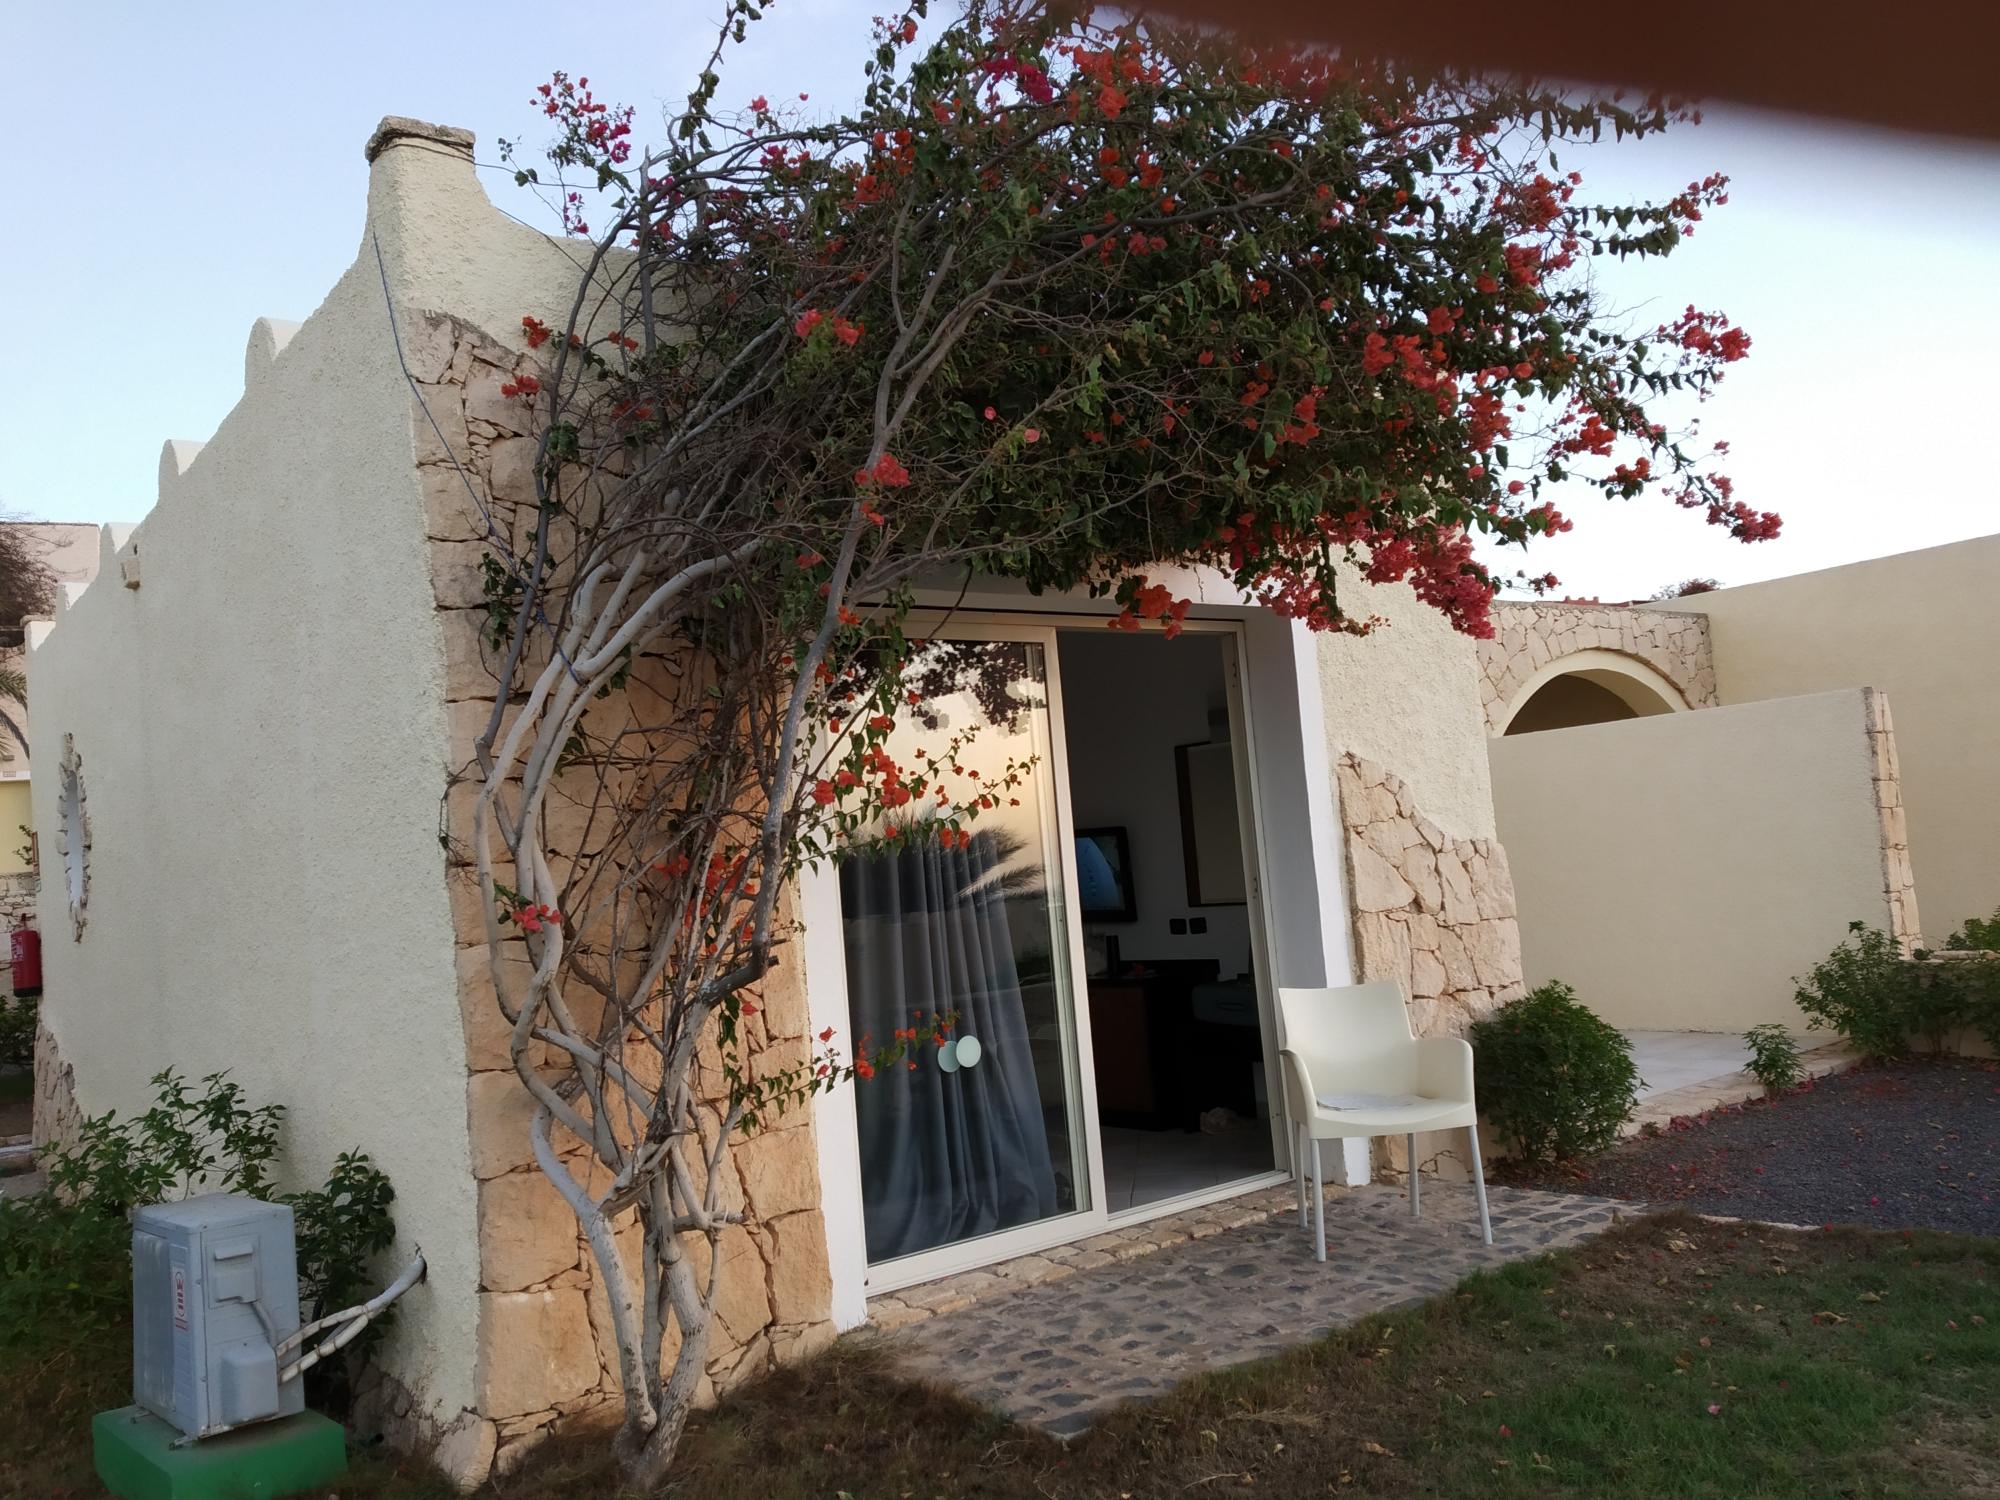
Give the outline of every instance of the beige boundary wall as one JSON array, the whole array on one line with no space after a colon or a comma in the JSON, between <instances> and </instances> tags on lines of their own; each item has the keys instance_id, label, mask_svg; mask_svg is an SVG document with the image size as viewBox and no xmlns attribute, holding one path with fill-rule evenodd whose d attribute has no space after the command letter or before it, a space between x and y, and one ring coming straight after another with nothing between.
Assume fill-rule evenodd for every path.
<instances>
[{"instance_id":1,"label":"beige boundary wall","mask_svg":"<svg viewBox=\"0 0 2000 1500\"><path fill-rule=\"evenodd\" d=\"M1766 1021L1802 1028L1791 981L1838 944L1857 918L1907 938L1915 924L1907 847L1901 843L1894 747L1885 699L1868 689L1851 690L1493 739L1489 747L1502 834L1511 857L1528 985L1566 980L1594 1010L1622 1028L1735 1031Z\"/></svg>"},{"instance_id":2,"label":"beige boundary wall","mask_svg":"<svg viewBox=\"0 0 2000 1500\"><path fill-rule=\"evenodd\" d=\"M1893 701L1911 853L1931 942L1939 943L1969 916L1990 914L2000 903L2000 666L2000 534L1681 599L1674 605L1708 617L1720 698L1726 704L1864 685L1884 689Z\"/></svg>"}]
</instances>

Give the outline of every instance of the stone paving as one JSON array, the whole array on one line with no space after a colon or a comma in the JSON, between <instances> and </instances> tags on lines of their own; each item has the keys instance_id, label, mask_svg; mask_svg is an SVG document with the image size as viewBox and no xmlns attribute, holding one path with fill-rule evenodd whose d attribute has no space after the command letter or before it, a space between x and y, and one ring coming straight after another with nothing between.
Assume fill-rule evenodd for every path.
<instances>
[{"instance_id":1,"label":"stone paving","mask_svg":"<svg viewBox=\"0 0 2000 1500\"><path fill-rule=\"evenodd\" d=\"M1401 1187L1375 1186L1336 1191L1327 1204L1329 1261L1315 1262L1310 1232L1298 1228L1295 1204L1288 1211L1091 1270L1062 1281L992 1297L879 1335L906 1374L950 1385L1016 1420L1068 1437L1123 1401L1154 1398L1192 1375L1273 1355L1368 1315L1445 1292L1470 1273L1576 1243L1601 1231L1634 1206L1600 1199L1495 1187L1489 1190L1495 1244L1480 1243L1470 1188L1425 1184L1422 1219L1412 1221Z\"/></svg>"},{"instance_id":2,"label":"stone paving","mask_svg":"<svg viewBox=\"0 0 2000 1500\"><path fill-rule=\"evenodd\" d=\"M1668 1128L1674 1119L1700 1115L1721 1107L1765 1096L1764 1086L1746 1072L1737 1070L1658 1092L1642 1093L1635 1110L1618 1132L1622 1138L1655 1132ZM1820 1078L1851 1068L1860 1056L1844 1041L1833 1041L1802 1051L1800 1061L1807 1078Z\"/></svg>"}]
</instances>

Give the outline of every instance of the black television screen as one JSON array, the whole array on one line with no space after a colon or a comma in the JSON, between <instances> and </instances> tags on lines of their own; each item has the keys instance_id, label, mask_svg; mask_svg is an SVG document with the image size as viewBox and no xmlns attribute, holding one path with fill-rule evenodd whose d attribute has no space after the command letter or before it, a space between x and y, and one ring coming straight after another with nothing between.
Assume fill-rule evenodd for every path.
<instances>
[{"instance_id":1,"label":"black television screen","mask_svg":"<svg viewBox=\"0 0 2000 1500\"><path fill-rule=\"evenodd\" d=\"M1078 830L1076 846L1081 916L1088 920L1135 922L1136 906L1128 841L1123 827Z\"/></svg>"}]
</instances>

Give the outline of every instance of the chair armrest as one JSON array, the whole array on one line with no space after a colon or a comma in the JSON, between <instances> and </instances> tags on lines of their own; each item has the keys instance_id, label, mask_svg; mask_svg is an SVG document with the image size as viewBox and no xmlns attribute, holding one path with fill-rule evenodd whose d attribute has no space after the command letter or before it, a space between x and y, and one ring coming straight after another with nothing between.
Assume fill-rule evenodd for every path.
<instances>
[{"instance_id":1,"label":"chair armrest","mask_svg":"<svg viewBox=\"0 0 2000 1500\"><path fill-rule=\"evenodd\" d=\"M1426 1037L1417 1039L1417 1091L1426 1097L1472 1103L1475 1099L1473 1054L1469 1042L1457 1037Z\"/></svg>"}]
</instances>

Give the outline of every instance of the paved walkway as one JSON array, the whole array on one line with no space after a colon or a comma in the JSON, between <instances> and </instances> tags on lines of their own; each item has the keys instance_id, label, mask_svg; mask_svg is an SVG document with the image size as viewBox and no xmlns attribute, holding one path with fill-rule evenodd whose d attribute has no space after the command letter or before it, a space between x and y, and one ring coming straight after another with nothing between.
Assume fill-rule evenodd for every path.
<instances>
[{"instance_id":1,"label":"paved walkway","mask_svg":"<svg viewBox=\"0 0 2000 1500\"><path fill-rule=\"evenodd\" d=\"M1067 1437L1083 1430L1100 1414L1125 1401L1155 1397L1194 1374L1266 1357L1369 1315L1436 1295L1472 1272L1578 1242L1606 1228L1632 1205L1585 1197L1490 1188L1495 1245L1480 1243L1470 1188L1425 1184L1422 1220L1412 1221L1400 1186L1337 1190L1327 1205L1329 1260L1314 1261L1310 1234L1297 1226L1296 1210L951 1311L881 1336L907 1374L948 1384L1015 1419Z\"/></svg>"},{"instance_id":2,"label":"paved walkway","mask_svg":"<svg viewBox=\"0 0 2000 1500\"><path fill-rule=\"evenodd\" d=\"M1668 1127L1675 1118L1700 1115L1716 1108L1764 1096L1764 1086L1741 1068L1749 1056L1739 1037L1709 1033L1672 1033L1633 1031L1625 1033L1633 1044L1633 1059L1644 1081L1634 1113L1619 1132L1627 1137ZM1801 1033L1794 1036L1803 1048L1800 1061L1807 1076L1817 1078L1845 1070L1857 1061L1857 1055L1844 1041L1825 1039L1824 1033Z\"/></svg>"}]
</instances>

